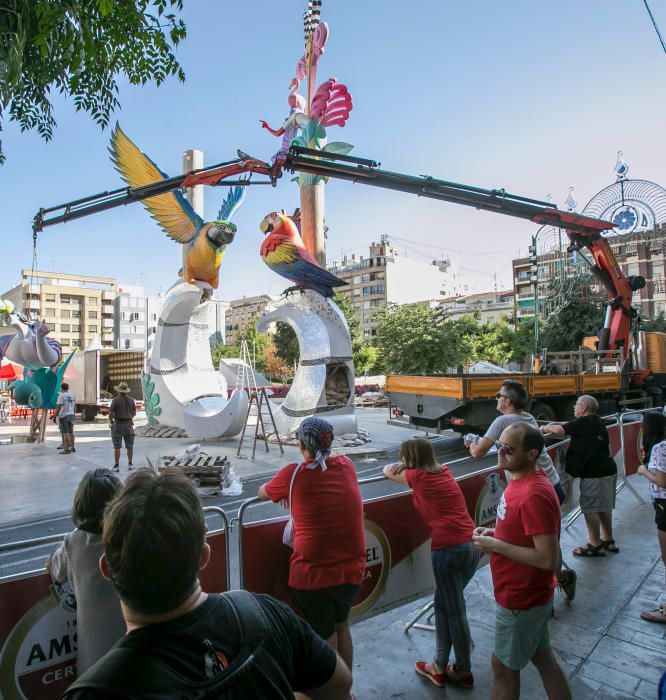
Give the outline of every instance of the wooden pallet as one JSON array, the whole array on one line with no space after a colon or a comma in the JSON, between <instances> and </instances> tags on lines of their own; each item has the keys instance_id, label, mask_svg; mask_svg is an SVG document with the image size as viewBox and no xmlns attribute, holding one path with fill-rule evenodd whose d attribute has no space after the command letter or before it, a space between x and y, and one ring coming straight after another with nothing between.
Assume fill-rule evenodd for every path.
<instances>
[{"instance_id":1,"label":"wooden pallet","mask_svg":"<svg viewBox=\"0 0 666 700\"><path fill-rule=\"evenodd\" d=\"M158 471L174 466L180 469L198 487L222 489L229 485L229 477L230 463L226 456L211 456L204 453L200 453L181 462L176 456L164 456L160 458L158 465Z\"/></svg>"}]
</instances>

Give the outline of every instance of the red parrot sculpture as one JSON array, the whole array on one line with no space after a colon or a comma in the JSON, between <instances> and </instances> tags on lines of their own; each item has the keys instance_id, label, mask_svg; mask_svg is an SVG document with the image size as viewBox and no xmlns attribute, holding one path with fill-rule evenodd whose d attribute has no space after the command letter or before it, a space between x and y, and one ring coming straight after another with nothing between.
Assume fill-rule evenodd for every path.
<instances>
[{"instance_id":1,"label":"red parrot sculpture","mask_svg":"<svg viewBox=\"0 0 666 700\"><path fill-rule=\"evenodd\" d=\"M260 222L260 229L266 236L260 251L262 259L271 270L293 282L295 286L285 291L310 289L327 298L333 296L333 287L343 286L347 284L321 267L305 247L296 225L292 219L283 213L271 212Z\"/></svg>"}]
</instances>

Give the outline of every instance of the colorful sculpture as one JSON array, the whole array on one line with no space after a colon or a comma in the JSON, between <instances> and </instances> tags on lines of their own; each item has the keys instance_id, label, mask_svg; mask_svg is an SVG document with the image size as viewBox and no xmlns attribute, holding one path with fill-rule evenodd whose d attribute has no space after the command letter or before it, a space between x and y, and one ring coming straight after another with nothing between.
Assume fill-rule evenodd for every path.
<instances>
[{"instance_id":1,"label":"colorful sculpture","mask_svg":"<svg viewBox=\"0 0 666 700\"><path fill-rule=\"evenodd\" d=\"M271 212L260 222L260 230L267 236L260 249L262 260L271 270L291 281L295 286L285 291L310 289L327 298L333 296L333 287L346 285L346 283L322 268L305 247L296 225L292 219L283 213Z\"/></svg>"},{"instance_id":2,"label":"colorful sculpture","mask_svg":"<svg viewBox=\"0 0 666 700\"><path fill-rule=\"evenodd\" d=\"M261 121L262 126L275 136L283 136L283 141L275 158L277 162L291 145L342 155L349 153L354 147L346 142L327 142L326 128L330 126L344 126L353 107L352 97L346 86L332 77L316 88L318 60L323 53L328 37L328 24L320 20L321 0L309 0L307 10L304 14L304 27L305 49L303 55L297 64L295 77L291 81L288 101L291 109L290 114L279 129L272 129L266 121ZM323 189L325 180L322 176L304 173L297 178L300 188L300 206L302 213L302 237L306 248L323 268L326 262L325 248L324 197ZM297 93L302 81L306 81L306 98Z\"/></svg>"},{"instance_id":3,"label":"colorful sculpture","mask_svg":"<svg viewBox=\"0 0 666 700\"><path fill-rule=\"evenodd\" d=\"M177 190L143 200L143 204L168 236L173 240L186 246L183 268L179 273L189 284L199 280L216 289L219 283L219 270L226 246L233 241L237 228L229 220L243 201L245 188L239 186L231 189L218 214L218 219L212 222L206 222L197 214L181 192ZM125 134L117 124L112 136L110 150L112 160L123 180L132 187L144 186L168 177Z\"/></svg>"},{"instance_id":4,"label":"colorful sculpture","mask_svg":"<svg viewBox=\"0 0 666 700\"><path fill-rule=\"evenodd\" d=\"M0 336L0 358L5 357L13 363L24 367L24 379L14 381L9 387L14 390L14 399L17 404L35 409L54 409L64 372L72 355L59 367L62 356L62 349L60 343L54 339L47 337L51 330L47 324L29 319L22 313L15 310L11 302L0 300L0 311L3 323L16 329L16 334Z\"/></svg>"}]
</instances>

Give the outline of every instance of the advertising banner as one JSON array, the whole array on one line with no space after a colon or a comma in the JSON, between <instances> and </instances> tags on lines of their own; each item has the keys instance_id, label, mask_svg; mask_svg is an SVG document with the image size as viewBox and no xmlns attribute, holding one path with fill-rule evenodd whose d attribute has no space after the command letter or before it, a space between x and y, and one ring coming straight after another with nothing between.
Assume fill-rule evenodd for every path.
<instances>
[{"instance_id":1,"label":"advertising banner","mask_svg":"<svg viewBox=\"0 0 666 700\"><path fill-rule=\"evenodd\" d=\"M642 438L642 421L637 422L627 423L623 424L623 434L624 448L623 452L624 464L624 472L627 477L636 473L641 462L640 454Z\"/></svg>"},{"instance_id":2,"label":"advertising banner","mask_svg":"<svg viewBox=\"0 0 666 700\"><path fill-rule=\"evenodd\" d=\"M68 584L62 585L54 584L49 574L42 572L0 582L0 700L56 700L76 678L77 637L76 632L76 601ZM207 537L211 548L211 561L201 575L202 588L208 592L224 592L227 588L226 533L222 532Z\"/></svg>"}]
</instances>

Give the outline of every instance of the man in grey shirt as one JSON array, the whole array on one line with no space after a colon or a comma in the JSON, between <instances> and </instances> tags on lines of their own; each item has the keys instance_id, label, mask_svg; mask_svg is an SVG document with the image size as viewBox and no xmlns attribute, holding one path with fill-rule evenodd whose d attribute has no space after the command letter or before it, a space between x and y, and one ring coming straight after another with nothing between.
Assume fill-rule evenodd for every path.
<instances>
[{"instance_id":1,"label":"man in grey shirt","mask_svg":"<svg viewBox=\"0 0 666 700\"><path fill-rule=\"evenodd\" d=\"M524 422L539 430L537 420L529 413L524 410L528 403L529 397L525 387L519 382L515 380L505 380L496 395L497 403L497 410L502 414L493 421L484 435L475 442L466 440L465 444L469 449L472 458L477 459L485 455L496 442L507 427L515 423ZM536 462L537 468L542 468L553 486L561 504L565 500L566 495L560 483L560 477L544 447ZM557 570L558 583L567 600L574 600L577 575L575 571L569 568L562 559L560 551L560 563Z\"/></svg>"}]
</instances>

